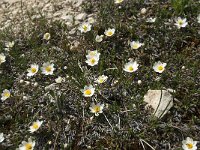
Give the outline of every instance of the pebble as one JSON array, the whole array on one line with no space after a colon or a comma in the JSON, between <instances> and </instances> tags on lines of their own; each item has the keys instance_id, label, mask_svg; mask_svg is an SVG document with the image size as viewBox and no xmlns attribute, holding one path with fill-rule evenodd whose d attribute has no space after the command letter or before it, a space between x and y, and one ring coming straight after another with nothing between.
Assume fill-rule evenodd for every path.
<instances>
[{"instance_id":1,"label":"pebble","mask_svg":"<svg viewBox=\"0 0 200 150\"><path fill-rule=\"evenodd\" d=\"M86 16L87 16L86 13L82 13L78 14L75 18L77 20L85 20Z\"/></svg>"}]
</instances>

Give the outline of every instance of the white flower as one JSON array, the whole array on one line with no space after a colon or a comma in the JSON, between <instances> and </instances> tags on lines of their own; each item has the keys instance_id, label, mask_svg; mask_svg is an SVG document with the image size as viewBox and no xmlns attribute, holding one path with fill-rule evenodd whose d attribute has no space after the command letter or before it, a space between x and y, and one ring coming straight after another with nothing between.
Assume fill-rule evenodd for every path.
<instances>
[{"instance_id":1,"label":"white flower","mask_svg":"<svg viewBox=\"0 0 200 150\"><path fill-rule=\"evenodd\" d=\"M115 0L115 4L118 4L123 2L125 0Z\"/></svg>"},{"instance_id":2,"label":"white flower","mask_svg":"<svg viewBox=\"0 0 200 150\"><path fill-rule=\"evenodd\" d=\"M52 75L54 70L55 70L54 65L55 64L50 64L48 61L47 63L43 63L43 65L41 69L42 69L42 74L48 75Z\"/></svg>"},{"instance_id":3,"label":"white flower","mask_svg":"<svg viewBox=\"0 0 200 150\"><path fill-rule=\"evenodd\" d=\"M42 124L44 122L42 121L37 120L36 122L32 122L34 123L29 127L30 129L29 128L30 133L32 133L38 130Z\"/></svg>"},{"instance_id":4,"label":"white flower","mask_svg":"<svg viewBox=\"0 0 200 150\"><path fill-rule=\"evenodd\" d=\"M55 79L55 82L58 83L62 83L63 79L63 78L59 76L59 77Z\"/></svg>"},{"instance_id":5,"label":"white flower","mask_svg":"<svg viewBox=\"0 0 200 150\"><path fill-rule=\"evenodd\" d=\"M2 53L0 53L0 64L1 64L6 61L6 56Z\"/></svg>"},{"instance_id":6,"label":"white flower","mask_svg":"<svg viewBox=\"0 0 200 150\"><path fill-rule=\"evenodd\" d=\"M80 91L82 92L84 97L90 97L94 94L95 88L91 85L87 86L85 86L83 87L85 88Z\"/></svg>"},{"instance_id":7,"label":"white flower","mask_svg":"<svg viewBox=\"0 0 200 150\"><path fill-rule=\"evenodd\" d=\"M13 41L11 42L6 42L5 45L7 48L12 48L14 46L15 42Z\"/></svg>"},{"instance_id":8,"label":"white flower","mask_svg":"<svg viewBox=\"0 0 200 150\"><path fill-rule=\"evenodd\" d=\"M51 37L50 33L45 33L43 36L44 41L45 40L49 40Z\"/></svg>"},{"instance_id":9,"label":"white flower","mask_svg":"<svg viewBox=\"0 0 200 150\"><path fill-rule=\"evenodd\" d=\"M88 51L88 54L86 56L87 60L85 61L89 66L93 66L98 64L99 59L100 55L101 54L97 52L99 51L95 50L93 51Z\"/></svg>"},{"instance_id":10,"label":"white flower","mask_svg":"<svg viewBox=\"0 0 200 150\"><path fill-rule=\"evenodd\" d=\"M0 143L4 141L5 137L4 139L3 133L0 133Z\"/></svg>"},{"instance_id":11,"label":"white flower","mask_svg":"<svg viewBox=\"0 0 200 150\"><path fill-rule=\"evenodd\" d=\"M90 66L94 66L98 64L99 58L100 57L95 56L93 57L88 57L86 61L85 62Z\"/></svg>"},{"instance_id":12,"label":"white flower","mask_svg":"<svg viewBox=\"0 0 200 150\"><path fill-rule=\"evenodd\" d=\"M106 82L106 80L109 78L107 76L103 75L102 75L98 77L96 81L96 82L100 84Z\"/></svg>"},{"instance_id":13,"label":"white flower","mask_svg":"<svg viewBox=\"0 0 200 150\"><path fill-rule=\"evenodd\" d=\"M189 137L187 137L185 141L184 139L182 142L182 148L185 150L197 150L197 145L196 147L197 141L193 141L193 139Z\"/></svg>"},{"instance_id":14,"label":"white flower","mask_svg":"<svg viewBox=\"0 0 200 150\"><path fill-rule=\"evenodd\" d=\"M130 73L134 72L138 69L139 63L138 65L136 61L132 62L134 61L129 61L131 62L126 63L124 66L123 70Z\"/></svg>"},{"instance_id":15,"label":"white flower","mask_svg":"<svg viewBox=\"0 0 200 150\"><path fill-rule=\"evenodd\" d=\"M82 32L80 33L85 33L91 30L91 25L89 23L85 22L86 23L82 23L80 27L79 26L79 30Z\"/></svg>"},{"instance_id":16,"label":"white flower","mask_svg":"<svg viewBox=\"0 0 200 150\"><path fill-rule=\"evenodd\" d=\"M96 50L92 51L88 51L87 53L88 53L86 56L86 58L96 57L100 57L100 53Z\"/></svg>"},{"instance_id":17,"label":"white flower","mask_svg":"<svg viewBox=\"0 0 200 150\"><path fill-rule=\"evenodd\" d=\"M101 42L103 40L103 36L105 35L97 35L95 39L97 43L98 42Z\"/></svg>"},{"instance_id":18,"label":"white flower","mask_svg":"<svg viewBox=\"0 0 200 150\"><path fill-rule=\"evenodd\" d=\"M147 18L146 22L153 23L156 21L156 16L155 18L149 17L151 18Z\"/></svg>"},{"instance_id":19,"label":"white flower","mask_svg":"<svg viewBox=\"0 0 200 150\"><path fill-rule=\"evenodd\" d=\"M88 20L89 23L92 24L96 21L95 20L93 17L89 17Z\"/></svg>"},{"instance_id":20,"label":"white flower","mask_svg":"<svg viewBox=\"0 0 200 150\"><path fill-rule=\"evenodd\" d=\"M179 30L181 27L186 27L188 24L187 20L186 22L187 19L186 18L182 19L183 18L179 17L175 20L176 22L175 24Z\"/></svg>"},{"instance_id":21,"label":"white flower","mask_svg":"<svg viewBox=\"0 0 200 150\"><path fill-rule=\"evenodd\" d=\"M155 72L162 73L164 71L167 64L165 63L163 63L159 61L157 62L155 62L153 68Z\"/></svg>"},{"instance_id":22,"label":"white flower","mask_svg":"<svg viewBox=\"0 0 200 150\"><path fill-rule=\"evenodd\" d=\"M28 142L24 141L22 141L22 144L20 144L18 149L16 150L33 150L35 146L35 141L34 141L30 138L29 137Z\"/></svg>"},{"instance_id":23,"label":"white flower","mask_svg":"<svg viewBox=\"0 0 200 150\"><path fill-rule=\"evenodd\" d=\"M114 32L115 34L115 29L114 28L110 29L112 28L107 28L109 29L105 30L104 34L109 37L113 36Z\"/></svg>"},{"instance_id":24,"label":"white flower","mask_svg":"<svg viewBox=\"0 0 200 150\"><path fill-rule=\"evenodd\" d=\"M27 76L33 76L38 72L39 66L40 65L35 64L31 64L31 67L28 69L26 70L28 71Z\"/></svg>"},{"instance_id":25,"label":"white flower","mask_svg":"<svg viewBox=\"0 0 200 150\"><path fill-rule=\"evenodd\" d=\"M130 43L131 49L135 49L135 50L139 48L143 45L145 44L138 42L140 41L133 41Z\"/></svg>"},{"instance_id":26,"label":"white flower","mask_svg":"<svg viewBox=\"0 0 200 150\"><path fill-rule=\"evenodd\" d=\"M4 89L2 94L1 95L1 100L4 101L10 97L11 95L10 91L6 89Z\"/></svg>"},{"instance_id":27,"label":"white flower","mask_svg":"<svg viewBox=\"0 0 200 150\"><path fill-rule=\"evenodd\" d=\"M198 23L200 23L200 13L197 18Z\"/></svg>"},{"instance_id":28,"label":"white flower","mask_svg":"<svg viewBox=\"0 0 200 150\"><path fill-rule=\"evenodd\" d=\"M101 103L96 104L92 103L90 107L88 108L92 111L90 112L95 114L96 117L97 115L98 117L99 113L103 113L103 111L102 111L104 107L104 104L99 104Z\"/></svg>"}]
</instances>

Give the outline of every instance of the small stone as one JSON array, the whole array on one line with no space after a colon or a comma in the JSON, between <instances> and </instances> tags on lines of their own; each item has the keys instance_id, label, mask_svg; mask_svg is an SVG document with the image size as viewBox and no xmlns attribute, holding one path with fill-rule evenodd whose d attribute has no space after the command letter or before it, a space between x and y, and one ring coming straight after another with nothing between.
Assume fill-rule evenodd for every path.
<instances>
[{"instance_id":1,"label":"small stone","mask_svg":"<svg viewBox=\"0 0 200 150\"><path fill-rule=\"evenodd\" d=\"M139 86L142 82L141 80L138 80L138 81Z\"/></svg>"},{"instance_id":2,"label":"small stone","mask_svg":"<svg viewBox=\"0 0 200 150\"><path fill-rule=\"evenodd\" d=\"M59 76L59 77L55 79L55 82L58 83L62 83L63 79L63 78Z\"/></svg>"},{"instance_id":3,"label":"small stone","mask_svg":"<svg viewBox=\"0 0 200 150\"><path fill-rule=\"evenodd\" d=\"M78 14L75 18L75 20L84 20L86 17L87 16L86 13L82 13Z\"/></svg>"},{"instance_id":4,"label":"small stone","mask_svg":"<svg viewBox=\"0 0 200 150\"><path fill-rule=\"evenodd\" d=\"M73 16L71 15L64 15L66 16L61 16L61 20L62 19L68 22L73 22Z\"/></svg>"},{"instance_id":5,"label":"small stone","mask_svg":"<svg viewBox=\"0 0 200 150\"><path fill-rule=\"evenodd\" d=\"M32 85L35 87L39 86L38 85L38 83L36 82Z\"/></svg>"},{"instance_id":6,"label":"small stone","mask_svg":"<svg viewBox=\"0 0 200 150\"><path fill-rule=\"evenodd\" d=\"M68 32L70 35L75 34L76 30L76 28L73 28L72 30Z\"/></svg>"},{"instance_id":7,"label":"small stone","mask_svg":"<svg viewBox=\"0 0 200 150\"><path fill-rule=\"evenodd\" d=\"M72 27L73 23L72 25L72 22L68 22L64 23L69 27Z\"/></svg>"},{"instance_id":8,"label":"small stone","mask_svg":"<svg viewBox=\"0 0 200 150\"><path fill-rule=\"evenodd\" d=\"M23 96L23 100L28 100L28 97L27 96Z\"/></svg>"},{"instance_id":9,"label":"small stone","mask_svg":"<svg viewBox=\"0 0 200 150\"><path fill-rule=\"evenodd\" d=\"M20 82L21 83L23 83L25 81L21 79Z\"/></svg>"},{"instance_id":10,"label":"small stone","mask_svg":"<svg viewBox=\"0 0 200 150\"><path fill-rule=\"evenodd\" d=\"M54 83L52 84L51 84L45 87L46 92L47 91L51 90L55 90L56 87Z\"/></svg>"},{"instance_id":11,"label":"small stone","mask_svg":"<svg viewBox=\"0 0 200 150\"><path fill-rule=\"evenodd\" d=\"M162 118L169 110L173 105L173 98L171 94L166 90L148 90L147 94L144 97L144 101L149 104L145 105L148 107L148 106L152 107L154 111L153 110L153 115L154 115L159 118Z\"/></svg>"},{"instance_id":12,"label":"small stone","mask_svg":"<svg viewBox=\"0 0 200 150\"><path fill-rule=\"evenodd\" d=\"M80 7L81 3L82 5L83 0L77 0L77 3L76 1L75 7Z\"/></svg>"},{"instance_id":13,"label":"small stone","mask_svg":"<svg viewBox=\"0 0 200 150\"><path fill-rule=\"evenodd\" d=\"M30 82L29 81L25 81L26 86L27 85L30 85Z\"/></svg>"},{"instance_id":14,"label":"small stone","mask_svg":"<svg viewBox=\"0 0 200 150\"><path fill-rule=\"evenodd\" d=\"M141 14L144 14L142 15L146 14L147 10L146 8L142 8L141 10Z\"/></svg>"}]
</instances>

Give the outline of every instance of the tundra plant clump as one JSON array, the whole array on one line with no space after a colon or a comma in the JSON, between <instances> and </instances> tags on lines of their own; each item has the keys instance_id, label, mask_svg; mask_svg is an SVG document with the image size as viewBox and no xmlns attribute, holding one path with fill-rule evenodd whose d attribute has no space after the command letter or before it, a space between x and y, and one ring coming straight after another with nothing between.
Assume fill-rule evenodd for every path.
<instances>
[{"instance_id":1,"label":"tundra plant clump","mask_svg":"<svg viewBox=\"0 0 200 150\"><path fill-rule=\"evenodd\" d=\"M0 34L0 89L1 97L0 106L1 110L0 121L0 149L26 149L30 150L39 149L127 149L139 150L146 149L160 149L175 150L179 149L190 150L195 150L199 148L200 119L199 82L199 53L200 45L199 22L199 13L200 3L192 0L184 1L175 0L163 2L147 1L140 0L136 1L128 0L111 0L105 1L87 0L81 6L86 13L74 17L71 25L59 20L50 20L41 9L41 16L36 18L30 16L35 14L29 10L27 14L30 19L27 26L21 25L17 35L12 26L3 28ZM170 94L170 101L165 110L159 109L163 99L162 90ZM150 105L143 99L150 89L160 95L150 94L153 98L148 100L154 104ZM152 101L155 96L157 101ZM157 117L158 111L161 117ZM55 7L55 11L60 8ZM152 108L156 104L157 108Z\"/></svg>"}]
</instances>

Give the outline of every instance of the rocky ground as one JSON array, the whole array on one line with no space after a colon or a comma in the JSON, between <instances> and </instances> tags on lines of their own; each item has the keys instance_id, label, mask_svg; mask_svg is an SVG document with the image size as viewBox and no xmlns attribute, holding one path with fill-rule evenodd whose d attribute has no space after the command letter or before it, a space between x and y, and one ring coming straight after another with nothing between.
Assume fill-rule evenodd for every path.
<instances>
[{"instance_id":1,"label":"rocky ground","mask_svg":"<svg viewBox=\"0 0 200 150\"><path fill-rule=\"evenodd\" d=\"M32 19L41 17L41 15L46 17L47 18L55 20L60 20L64 22L70 27L73 25L73 20L75 20L75 24L77 24L82 20L86 19L87 15L83 12L81 7L79 6L82 4L83 0L3 0L1 1L0 2L0 24L1 28L4 28L9 26L10 25L15 24L15 28L17 29L20 27L16 25L18 24L28 22L30 18Z\"/></svg>"},{"instance_id":2,"label":"rocky ground","mask_svg":"<svg viewBox=\"0 0 200 150\"><path fill-rule=\"evenodd\" d=\"M0 29L3 29L12 27L12 30L14 30L14 33L18 34L21 28L22 30L23 28L23 35L25 35L24 31L28 31L25 29L30 29L30 24L33 28L35 24L32 24L32 20L40 18L43 17L49 20L50 21L54 20L53 21L57 20L67 25L68 29L69 32L67 32L70 43L70 45L71 49L76 48L79 44L77 40L73 40L77 37L71 35L77 32L76 28L79 24L89 18L93 18L95 14L86 14L83 10L82 5L84 1L82 0L3 0L1 1L0 2Z\"/></svg>"}]
</instances>

